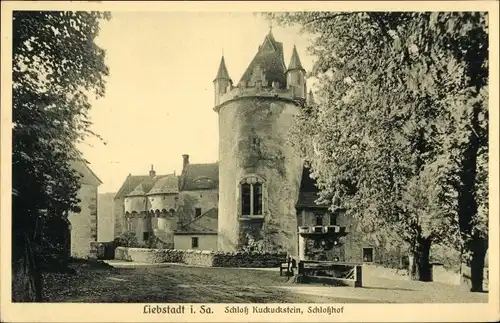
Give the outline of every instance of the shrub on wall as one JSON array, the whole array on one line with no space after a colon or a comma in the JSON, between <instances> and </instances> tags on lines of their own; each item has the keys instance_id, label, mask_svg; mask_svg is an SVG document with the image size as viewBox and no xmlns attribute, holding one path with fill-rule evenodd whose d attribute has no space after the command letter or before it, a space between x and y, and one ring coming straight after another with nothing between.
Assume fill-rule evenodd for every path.
<instances>
[{"instance_id":1,"label":"shrub on wall","mask_svg":"<svg viewBox=\"0 0 500 323\"><path fill-rule=\"evenodd\" d=\"M131 247L129 248L139 247L139 243L137 238L134 232L128 231L123 233L119 236L114 239L114 242L116 246L121 247Z\"/></svg>"},{"instance_id":2,"label":"shrub on wall","mask_svg":"<svg viewBox=\"0 0 500 323\"><path fill-rule=\"evenodd\" d=\"M115 251L116 245L114 241L109 241L111 242L91 242L90 246L91 252L90 250L91 254L90 258L94 258L102 260L109 260L114 258Z\"/></svg>"}]
</instances>

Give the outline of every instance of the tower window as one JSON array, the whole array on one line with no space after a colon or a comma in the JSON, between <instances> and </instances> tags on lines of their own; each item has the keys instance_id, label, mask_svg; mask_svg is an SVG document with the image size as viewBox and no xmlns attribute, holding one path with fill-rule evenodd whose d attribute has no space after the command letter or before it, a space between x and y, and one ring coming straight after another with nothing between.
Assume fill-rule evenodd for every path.
<instances>
[{"instance_id":1,"label":"tower window","mask_svg":"<svg viewBox=\"0 0 500 323\"><path fill-rule=\"evenodd\" d=\"M259 215L263 214L262 213L262 184L258 183L257 183L253 185L253 208L254 214Z\"/></svg>"},{"instance_id":2,"label":"tower window","mask_svg":"<svg viewBox=\"0 0 500 323\"><path fill-rule=\"evenodd\" d=\"M195 208L195 216L198 217L201 215L201 208Z\"/></svg>"},{"instance_id":3,"label":"tower window","mask_svg":"<svg viewBox=\"0 0 500 323\"><path fill-rule=\"evenodd\" d=\"M256 176L252 176L243 180L240 184L241 202L241 215L245 216L262 215L264 214L264 199L265 185L264 180Z\"/></svg>"},{"instance_id":4,"label":"tower window","mask_svg":"<svg viewBox=\"0 0 500 323\"><path fill-rule=\"evenodd\" d=\"M252 137L251 140L251 148L255 150L256 149L258 149L260 145L260 141L258 137Z\"/></svg>"},{"instance_id":5,"label":"tower window","mask_svg":"<svg viewBox=\"0 0 500 323\"><path fill-rule=\"evenodd\" d=\"M242 211L243 215L251 215L251 211L250 209L252 197L251 194L251 184L246 183L242 185Z\"/></svg>"},{"instance_id":6,"label":"tower window","mask_svg":"<svg viewBox=\"0 0 500 323\"><path fill-rule=\"evenodd\" d=\"M191 240L191 247L194 248L198 248L199 246L199 238L197 237L192 237Z\"/></svg>"}]
</instances>

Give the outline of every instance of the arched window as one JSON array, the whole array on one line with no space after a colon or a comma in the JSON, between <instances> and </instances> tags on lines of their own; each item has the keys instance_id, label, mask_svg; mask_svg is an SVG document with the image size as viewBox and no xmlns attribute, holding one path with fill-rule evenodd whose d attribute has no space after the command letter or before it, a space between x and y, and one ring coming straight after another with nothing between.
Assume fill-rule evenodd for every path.
<instances>
[{"instance_id":1,"label":"arched window","mask_svg":"<svg viewBox=\"0 0 500 323\"><path fill-rule=\"evenodd\" d=\"M251 215L251 205L252 201L251 190L251 184L245 183L241 185L242 205L242 215Z\"/></svg>"},{"instance_id":2,"label":"arched window","mask_svg":"<svg viewBox=\"0 0 500 323\"><path fill-rule=\"evenodd\" d=\"M262 184L258 183L257 183L253 185L253 210L254 214L258 215L262 215Z\"/></svg>"},{"instance_id":3,"label":"arched window","mask_svg":"<svg viewBox=\"0 0 500 323\"><path fill-rule=\"evenodd\" d=\"M247 177L240 182L239 187L240 195L240 200L239 204L240 215L244 217L253 216L264 216L265 210L265 202L266 184L264 180L260 177L256 175L252 175Z\"/></svg>"}]
</instances>

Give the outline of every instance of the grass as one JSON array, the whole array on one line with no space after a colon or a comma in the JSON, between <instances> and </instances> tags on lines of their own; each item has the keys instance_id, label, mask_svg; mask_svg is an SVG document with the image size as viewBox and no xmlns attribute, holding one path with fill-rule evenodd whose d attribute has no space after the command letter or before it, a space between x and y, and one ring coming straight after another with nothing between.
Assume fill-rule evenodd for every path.
<instances>
[{"instance_id":1,"label":"grass","mask_svg":"<svg viewBox=\"0 0 500 323\"><path fill-rule=\"evenodd\" d=\"M459 290L455 287L436 283L425 283L406 281L396 281L367 276L365 288L337 287L314 285L301 285L292 283L288 277L280 277L278 271L226 268L201 268L172 265L161 267L123 268L114 268L101 262L85 262L79 261L70 265L77 273L47 273L44 278L44 302L124 303L129 302L140 303L260 303L345 303L404 302L410 303L421 302L487 302L487 294L467 293Z\"/></svg>"}]
</instances>

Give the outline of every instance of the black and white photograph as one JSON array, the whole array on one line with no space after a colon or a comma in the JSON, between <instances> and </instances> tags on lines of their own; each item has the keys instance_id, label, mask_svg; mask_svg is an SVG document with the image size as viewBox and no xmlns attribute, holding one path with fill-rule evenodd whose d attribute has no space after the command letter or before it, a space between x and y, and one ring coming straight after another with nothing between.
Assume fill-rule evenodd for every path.
<instances>
[{"instance_id":1,"label":"black and white photograph","mask_svg":"<svg viewBox=\"0 0 500 323\"><path fill-rule=\"evenodd\" d=\"M337 8L326 3L2 2L2 321L317 321L384 320L382 313L370 317L362 304L402 304L416 307L408 311L398 308L398 321L427 320L434 316L450 320L498 320L498 1L462 2L464 9L442 2L443 7L409 1L408 9L403 2L389 2L385 7L354 1ZM109 318L91 313L93 307L85 307L78 315L57 309L50 317L28 310L30 306L92 306L107 303ZM446 317L434 304L455 314ZM113 310L119 304L129 304L124 310Z\"/></svg>"}]
</instances>

